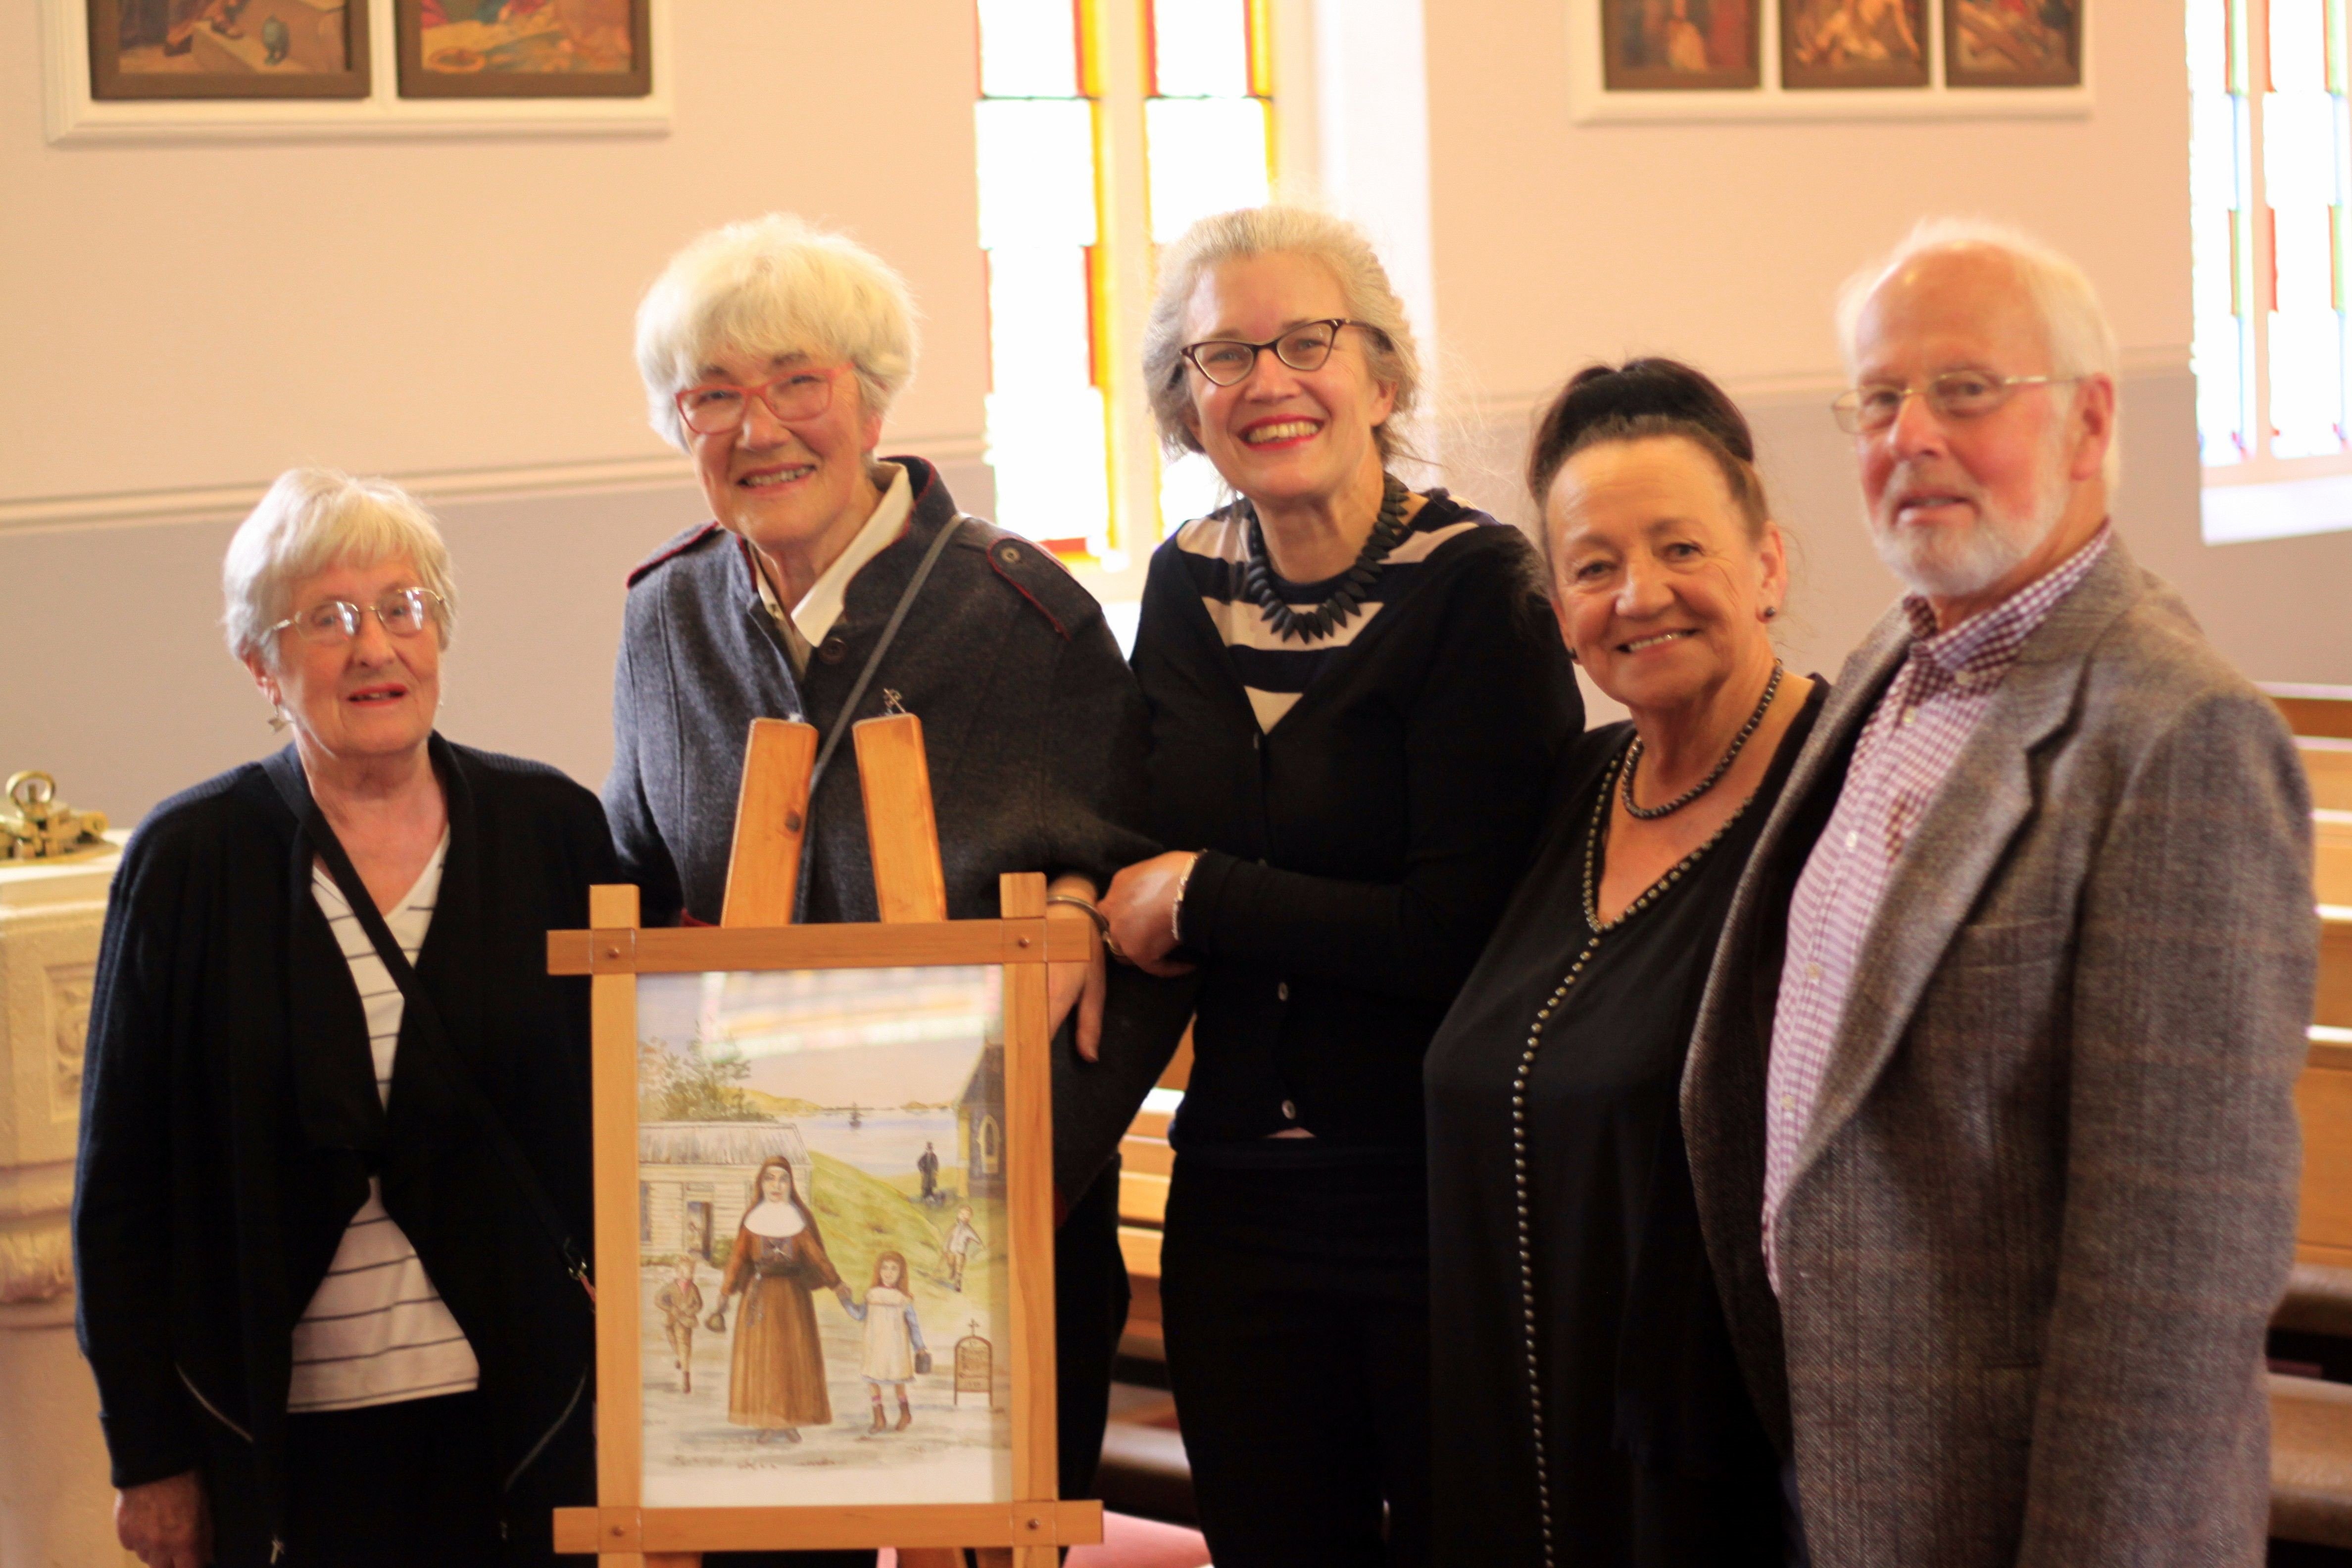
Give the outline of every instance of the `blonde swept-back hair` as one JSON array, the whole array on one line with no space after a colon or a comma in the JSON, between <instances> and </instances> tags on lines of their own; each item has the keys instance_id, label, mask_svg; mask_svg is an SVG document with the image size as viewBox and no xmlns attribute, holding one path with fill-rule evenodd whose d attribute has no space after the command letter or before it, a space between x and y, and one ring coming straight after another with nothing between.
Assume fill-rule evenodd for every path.
<instances>
[{"instance_id":1,"label":"blonde swept-back hair","mask_svg":"<svg viewBox=\"0 0 2352 1568\"><path fill-rule=\"evenodd\" d=\"M275 643L267 630L294 612L290 595L300 582L340 564L366 568L391 560L405 560L443 603L436 637L445 650L452 640L457 601L446 546L430 513L409 492L385 479L359 478L324 467L301 467L282 473L233 535L223 564L224 630L231 653L241 660L257 653L275 668Z\"/></svg>"},{"instance_id":2,"label":"blonde swept-back hair","mask_svg":"<svg viewBox=\"0 0 2352 1568\"><path fill-rule=\"evenodd\" d=\"M1150 399L1163 447L1171 457L1202 450L1185 418L1191 403L1184 359L1187 307L1202 274L1219 264L1272 254L1304 256L1326 267L1339 282L1346 315L1365 328L1365 355L1374 380L1394 391L1391 416L1373 432L1383 462L1413 456L1398 433L1400 422L1417 405L1422 381L1420 360L1408 315L1369 238L1352 223L1313 208L1272 204L1213 215L1196 221L1160 256L1159 279L1145 335L1143 366Z\"/></svg>"},{"instance_id":3,"label":"blonde swept-back hair","mask_svg":"<svg viewBox=\"0 0 2352 1568\"><path fill-rule=\"evenodd\" d=\"M1912 262L1927 256L1990 252L2011 264L2042 330L2053 374L2064 377L2105 376L2113 381L2118 375L2119 353L2115 334L2089 278L2074 261L2020 228L1982 218L1938 216L1921 218L1890 252L1853 273L1837 290L1835 316L1842 354L1849 374L1855 370L1860 318L1871 297L1889 278ZM2104 478L2111 494L2122 481L2119 405L2105 458Z\"/></svg>"},{"instance_id":4,"label":"blonde swept-back hair","mask_svg":"<svg viewBox=\"0 0 2352 1568\"><path fill-rule=\"evenodd\" d=\"M675 404L676 394L695 384L716 353L731 351L760 357L809 352L845 361L855 369L866 413L883 415L914 374L918 344L915 305L906 282L892 267L847 236L790 214L775 213L722 226L698 237L674 256L643 297L636 314L635 351L653 428L682 451L687 445Z\"/></svg>"}]
</instances>

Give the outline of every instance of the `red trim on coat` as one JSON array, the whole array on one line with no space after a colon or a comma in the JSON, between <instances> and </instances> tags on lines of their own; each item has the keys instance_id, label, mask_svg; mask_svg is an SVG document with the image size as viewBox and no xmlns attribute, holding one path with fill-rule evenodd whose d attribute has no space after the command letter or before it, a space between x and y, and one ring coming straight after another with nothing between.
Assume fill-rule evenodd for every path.
<instances>
[{"instance_id":1,"label":"red trim on coat","mask_svg":"<svg viewBox=\"0 0 2352 1568\"><path fill-rule=\"evenodd\" d=\"M985 552L992 570L1016 591L1046 620L1058 636L1066 641L1069 640L1069 634L1059 619L1020 582L1006 572L998 553L1009 548L1018 549L1001 539L985 547Z\"/></svg>"},{"instance_id":2,"label":"red trim on coat","mask_svg":"<svg viewBox=\"0 0 2352 1568\"><path fill-rule=\"evenodd\" d=\"M714 520L683 539L646 560L630 571L625 584L633 588L648 573L670 560L689 551L700 544L715 531L720 531L721 525Z\"/></svg>"}]
</instances>

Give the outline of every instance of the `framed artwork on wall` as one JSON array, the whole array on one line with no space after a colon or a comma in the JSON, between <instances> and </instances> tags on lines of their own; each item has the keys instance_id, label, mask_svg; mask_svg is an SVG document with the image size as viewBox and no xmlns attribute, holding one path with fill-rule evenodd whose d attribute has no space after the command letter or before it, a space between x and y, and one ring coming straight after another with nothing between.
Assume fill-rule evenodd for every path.
<instances>
[{"instance_id":1,"label":"framed artwork on wall","mask_svg":"<svg viewBox=\"0 0 2352 1568\"><path fill-rule=\"evenodd\" d=\"M261 99L362 99L370 92L368 0L80 0L86 5L90 97L94 101Z\"/></svg>"},{"instance_id":2,"label":"framed artwork on wall","mask_svg":"<svg viewBox=\"0 0 2352 1568\"><path fill-rule=\"evenodd\" d=\"M2072 87L2082 82L2082 0L1944 0L1946 77L1950 86L1972 88L2033 87Z\"/></svg>"},{"instance_id":3,"label":"framed artwork on wall","mask_svg":"<svg viewBox=\"0 0 2352 1568\"><path fill-rule=\"evenodd\" d=\"M399 94L404 98L640 98L652 90L650 0L396 0Z\"/></svg>"},{"instance_id":4,"label":"framed artwork on wall","mask_svg":"<svg viewBox=\"0 0 2352 1568\"><path fill-rule=\"evenodd\" d=\"M1756 89L1761 82L1758 0L1601 0L1605 86L1610 90L1671 90Z\"/></svg>"},{"instance_id":5,"label":"framed artwork on wall","mask_svg":"<svg viewBox=\"0 0 2352 1568\"><path fill-rule=\"evenodd\" d=\"M1780 84L1789 89L1916 88L1930 85L1932 68L1927 0L1780 0Z\"/></svg>"}]
</instances>

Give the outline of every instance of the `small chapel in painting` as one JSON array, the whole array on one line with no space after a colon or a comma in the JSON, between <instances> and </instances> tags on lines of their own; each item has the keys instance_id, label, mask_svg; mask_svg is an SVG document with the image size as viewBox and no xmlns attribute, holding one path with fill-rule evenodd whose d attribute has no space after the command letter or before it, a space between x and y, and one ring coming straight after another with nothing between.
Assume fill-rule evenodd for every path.
<instances>
[{"instance_id":1,"label":"small chapel in painting","mask_svg":"<svg viewBox=\"0 0 2352 1568\"><path fill-rule=\"evenodd\" d=\"M1001 1037L988 1038L958 1104L957 1123L958 1156L967 1173L967 1192L973 1196L1002 1196L1005 1190L1002 1118L1004 1105L1003 1046Z\"/></svg>"}]
</instances>

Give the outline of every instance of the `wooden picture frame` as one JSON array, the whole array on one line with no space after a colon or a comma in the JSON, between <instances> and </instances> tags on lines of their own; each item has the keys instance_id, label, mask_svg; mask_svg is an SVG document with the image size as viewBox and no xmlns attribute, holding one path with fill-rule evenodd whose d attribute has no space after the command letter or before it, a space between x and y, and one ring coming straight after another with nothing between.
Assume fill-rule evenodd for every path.
<instances>
[{"instance_id":1,"label":"wooden picture frame","mask_svg":"<svg viewBox=\"0 0 2352 1568\"><path fill-rule=\"evenodd\" d=\"M395 0L398 90L404 99L642 98L652 92L651 0L578 0L572 5L536 4L516 18L505 15L520 7L520 0L443 0L444 26L426 27L423 0ZM493 13L491 21L478 20L477 10Z\"/></svg>"},{"instance_id":2,"label":"wooden picture frame","mask_svg":"<svg viewBox=\"0 0 2352 1568\"><path fill-rule=\"evenodd\" d=\"M1610 91L1697 91L1753 89L1761 86L1761 5L1769 0L1599 0L1604 89Z\"/></svg>"},{"instance_id":3,"label":"wooden picture frame","mask_svg":"<svg viewBox=\"0 0 2352 1568\"><path fill-rule=\"evenodd\" d=\"M94 101L327 99L366 99L371 89L369 0L80 0L86 8L90 99Z\"/></svg>"},{"instance_id":4,"label":"wooden picture frame","mask_svg":"<svg viewBox=\"0 0 2352 1568\"><path fill-rule=\"evenodd\" d=\"M1953 89L2071 88L2083 84L2084 0L2041 0L2036 14L2021 14L1995 0L1942 0L1946 81Z\"/></svg>"},{"instance_id":5,"label":"wooden picture frame","mask_svg":"<svg viewBox=\"0 0 2352 1568\"><path fill-rule=\"evenodd\" d=\"M1790 89L1839 89L1877 88L1927 88L1933 82L1932 38L1927 0L1778 0L1781 87Z\"/></svg>"},{"instance_id":6,"label":"wooden picture frame","mask_svg":"<svg viewBox=\"0 0 2352 1568\"><path fill-rule=\"evenodd\" d=\"M1046 962L1083 959L1091 952L1092 926L1078 910L1047 911L1045 878L1030 873L1001 879L1002 920L900 919L891 923L641 929L635 887L592 889L590 930L549 933L550 973L592 976L597 1333L598 1506L556 1511L556 1550L596 1553L608 1568L690 1568L705 1551L800 1548L1012 1546L1016 1568L1055 1568L1059 1547L1101 1540L1100 1504L1058 1500L1055 1389L1050 1074ZM997 1500L774 1506L648 1506L646 1500L646 1342L639 1106L639 993L644 975L1001 965L1003 1192L1009 1318L997 1352L1010 1363L1010 1496ZM934 1373L954 1377L952 1331L939 1336Z\"/></svg>"}]
</instances>

